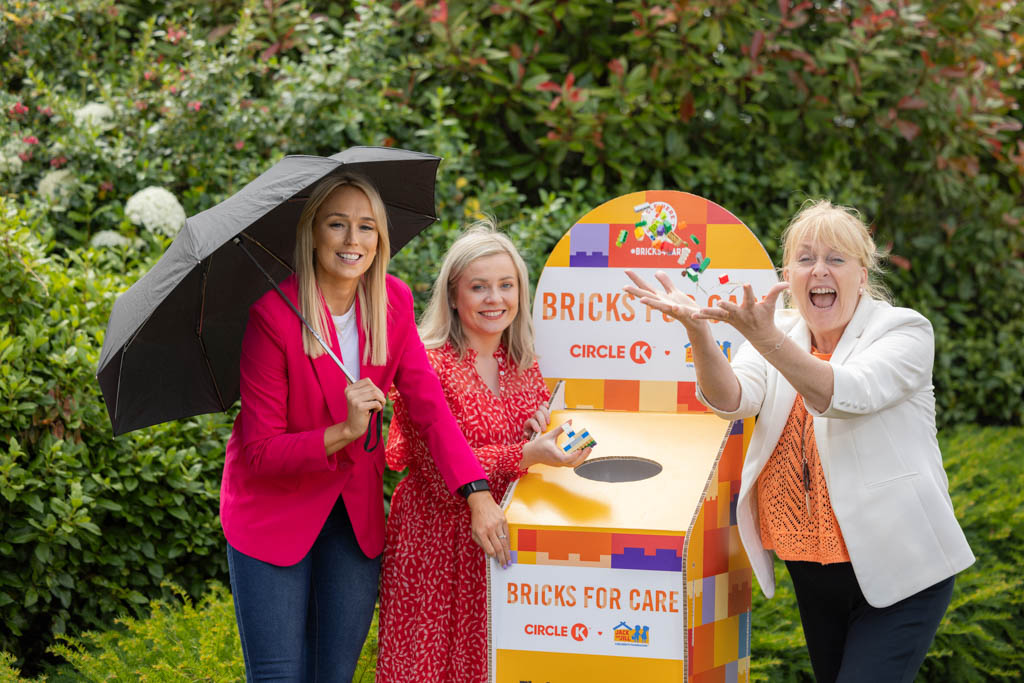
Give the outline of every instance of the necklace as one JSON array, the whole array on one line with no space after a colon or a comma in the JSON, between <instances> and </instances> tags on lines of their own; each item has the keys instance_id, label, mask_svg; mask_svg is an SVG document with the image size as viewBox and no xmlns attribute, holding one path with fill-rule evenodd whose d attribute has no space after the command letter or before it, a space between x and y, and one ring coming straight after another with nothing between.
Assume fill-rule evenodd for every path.
<instances>
[{"instance_id":1,"label":"necklace","mask_svg":"<svg viewBox=\"0 0 1024 683\"><path fill-rule=\"evenodd\" d=\"M807 449L807 427L811 417L805 408L805 413L801 430L801 447L802 469L802 479L804 491L807 516L810 517L810 497L809 495L811 486L810 481L810 474L806 451ZM813 428L813 421L811 425Z\"/></svg>"}]
</instances>

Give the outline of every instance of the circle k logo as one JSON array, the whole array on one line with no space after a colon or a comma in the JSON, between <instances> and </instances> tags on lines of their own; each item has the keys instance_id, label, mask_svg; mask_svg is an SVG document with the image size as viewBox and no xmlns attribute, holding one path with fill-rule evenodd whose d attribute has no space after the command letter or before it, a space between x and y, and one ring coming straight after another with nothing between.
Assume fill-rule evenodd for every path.
<instances>
[{"instance_id":1,"label":"circle k logo","mask_svg":"<svg viewBox=\"0 0 1024 683\"><path fill-rule=\"evenodd\" d=\"M582 641L586 639L588 635L588 629L583 623L577 623L572 626L571 633L572 638L577 641Z\"/></svg>"},{"instance_id":2,"label":"circle k logo","mask_svg":"<svg viewBox=\"0 0 1024 683\"><path fill-rule=\"evenodd\" d=\"M650 360L652 355L652 348L650 344L644 341L635 341L631 347L629 353L630 359L637 364L644 364Z\"/></svg>"}]
</instances>

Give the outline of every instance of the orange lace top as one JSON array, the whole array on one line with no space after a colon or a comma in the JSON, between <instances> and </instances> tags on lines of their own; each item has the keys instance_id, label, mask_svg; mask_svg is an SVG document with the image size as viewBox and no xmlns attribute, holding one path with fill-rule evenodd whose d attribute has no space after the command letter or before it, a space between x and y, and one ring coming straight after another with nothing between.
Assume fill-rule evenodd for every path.
<instances>
[{"instance_id":1,"label":"orange lace top","mask_svg":"<svg viewBox=\"0 0 1024 683\"><path fill-rule=\"evenodd\" d=\"M802 395L798 395L776 447L757 480L757 504L761 542L765 549L773 549L782 560L810 561L827 564L851 561L831 504L815 440L812 416L807 412ZM804 473L804 454L807 465L809 486L805 496ZM827 361L832 355L814 352L814 356Z\"/></svg>"}]
</instances>

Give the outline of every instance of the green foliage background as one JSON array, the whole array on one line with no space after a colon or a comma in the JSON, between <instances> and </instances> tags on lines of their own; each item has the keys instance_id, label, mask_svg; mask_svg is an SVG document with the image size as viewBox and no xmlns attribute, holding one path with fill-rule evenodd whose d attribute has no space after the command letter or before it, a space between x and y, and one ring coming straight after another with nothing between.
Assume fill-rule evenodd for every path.
<instances>
[{"instance_id":1,"label":"green foliage background","mask_svg":"<svg viewBox=\"0 0 1024 683\"><path fill-rule=\"evenodd\" d=\"M439 222L394 259L392 271L411 284L422 306L440 258L461 225L485 212L494 214L519 244L535 278L553 244L586 210L624 192L668 187L707 196L742 218L778 260L777 234L805 198L823 196L860 208L891 255L887 280L898 304L916 308L932 319L937 339L935 378L940 424L1024 425L1024 278L1024 140L1021 135L1023 5L988 0L935 3L686 2L597 1L342 3L271 0L218 0L209 3L94 0L10 0L0 13L0 528L0 646L33 668L54 636L107 625L118 615L145 615L154 597L172 598L167 580L198 596L209 579L227 579L216 507L223 450L233 414L205 416L113 438L94 376L111 302L157 260L169 241L132 224L124 214L127 197L152 184L174 192L190 216L231 195L286 153L330 154L351 145L396 145L445 156L438 182ZM981 562L962 578L930 667L961 680L1020 672L1019 657L1006 644L1020 639L1021 610L1013 567L1019 566L1019 495L997 486L964 444L955 485L971 494L957 503ZM805 664L798 633L764 627L754 653L774 680L797 679ZM796 616L783 597L755 608L755 619L791 625ZM90 102L110 107L110 120L86 123L74 114ZM99 231L115 231L129 241L124 248L89 247ZM998 433L969 433L987 452L1012 448ZM41 179L56 170L68 171L53 198L39 193ZM1017 479L1011 461L998 460L1007 482Z\"/></svg>"}]
</instances>

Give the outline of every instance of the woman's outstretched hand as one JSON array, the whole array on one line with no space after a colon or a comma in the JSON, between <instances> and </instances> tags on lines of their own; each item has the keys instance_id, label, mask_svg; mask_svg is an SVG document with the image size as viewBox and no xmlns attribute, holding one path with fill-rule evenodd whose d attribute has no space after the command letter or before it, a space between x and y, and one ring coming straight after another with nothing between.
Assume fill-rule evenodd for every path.
<instances>
[{"instance_id":1,"label":"woman's outstretched hand","mask_svg":"<svg viewBox=\"0 0 1024 683\"><path fill-rule=\"evenodd\" d=\"M527 443L523 448L523 453L520 467L526 469L530 466L538 463L556 467L574 467L585 461L592 451L590 447L567 454L557 443L557 437L563 432L563 426L559 426Z\"/></svg>"},{"instance_id":2,"label":"woman's outstretched hand","mask_svg":"<svg viewBox=\"0 0 1024 683\"><path fill-rule=\"evenodd\" d=\"M656 271L655 278L660 282L664 289L664 293L657 292L655 288L632 270L626 270L626 274L635 284L623 287L625 292L638 298L640 302L681 322L688 328L701 324L695 316L700 312L700 308L692 297L678 290L664 271Z\"/></svg>"},{"instance_id":3,"label":"woman's outstretched hand","mask_svg":"<svg viewBox=\"0 0 1024 683\"><path fill-rule=\"evenodd\" d=\"M781 333L775 325L775 310L777 301L782 292L789 288L789 282L780 282L772 286L764 300L758 302L750 284L743 285L743 301L738 304L723 299L716 302L714 306L700 309L694 317L701 320L715 320L729 323L759 350L777 343L780 339Z\"/></svg>"}]
</instances>

